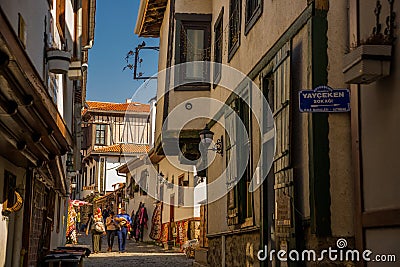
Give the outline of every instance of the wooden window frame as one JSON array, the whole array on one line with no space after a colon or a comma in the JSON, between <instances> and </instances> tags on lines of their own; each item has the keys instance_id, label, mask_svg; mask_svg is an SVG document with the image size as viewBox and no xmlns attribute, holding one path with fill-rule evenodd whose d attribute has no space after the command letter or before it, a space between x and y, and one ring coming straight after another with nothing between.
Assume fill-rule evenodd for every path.
<instances>
[{"instance_id":1,"label":"wooden window frame","mask_svg":"<svg viewBox=\"0 0 400 267\"><path fill-rule=\"evenodd\" d=\"M106 126L108 125L104 124L96 124L95 131L95 145L106 145ZM103 140L104 138L104 142L103 143L99 142L98 141L98 132L102 132L104 133ZM104 127L104 130L100 128L103 127ZM97 128L99 125L100 129ZM100 136L99 138L101 138Z\"/></svg>"},{"instance_id":2,"label":"wooden window frame","mask_svg":"<svg viewBox=\"0 0 400 267\"><path fill-rule=\"evenodd\" d=\"M223 20L224 8L223 6L218 17L214 25L214 62L217 63L222 63L223 51ZM221 79L222 73L222 69L221 69L219 64L215 64L213 70L213 80L214 88L216 87Z\"/></svg>"},{"instance_id":3,"label":"wooden window frame","mask_svg":"<svg viewBox=\"0 0 400 267\"><path fill-rule=\"evenodd\" d=\"M246 0L245 17L245 33L244 31L245 36L247 35L252 28L256 23L261 16L263 12L263 1L261 0ZM258 1L258 3L256 6L252 7L250 3L250 1ZM252 10L249 9L252 8Z\"/></svg>"},{"instance_id":4,"label":"wooden window frame","mask_svg":"<svg viewBox=\"0 0 400 267\"><path fill-rule=\"evenodd\" d=\"M210 61L211 41L211 24L212 16L208 14L190 14L179 13L175 14L176 22L176 31L175 54L175 64L179 64L188 62L185 57L185 52L181 49L185 49L185 45L186 29L193 29L204 30L204 45L205 49L204 57L203 61ZM210 82L189 82L185 82L186 78L184 72L178 70L175 74L175 80L180 82L185 81L184 85L175 86L175 90L179 91L206 91L210 90ZM210 76L209 65L205 63L206 75Z\"/></svg>"},{"instance_id":5,"label":"wooden window frame","mask_svg":"<svg viewBox=\"0 0 400 267\"><path fill-rule=\"evenodd\" d=\"M241 7L242 3L241 0L230 0L229 7L229 27L228 48L228 62L230 62L233 57L240 46L241 28L241 12L242 8ZM233 40L232 31L235 25L231 22L233 22L236 17L237 23L237 30L236 34L237 36L237 40ZM234 19L234 12L237 11L237 17L236 15Z\"/></svg>"}]
</instances>

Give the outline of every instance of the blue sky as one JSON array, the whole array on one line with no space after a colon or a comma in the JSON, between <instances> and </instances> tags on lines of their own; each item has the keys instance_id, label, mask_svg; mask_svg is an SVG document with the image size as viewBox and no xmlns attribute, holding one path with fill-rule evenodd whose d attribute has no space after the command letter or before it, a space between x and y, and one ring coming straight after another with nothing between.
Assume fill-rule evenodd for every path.
<instances>
[{"instance_id":1,"label":"blue sky","mask_svg":"<svg viewBox=\"0 0 400 267\"><path fill-rule=\"evenodd\" d=\"M133 81L133 71L128 69L121 71L126 64L125 57L128 52L133 49L139 44L145 41L147 46L158 46L158 39L150 38L139 38L134 34L134 30L140 1L136 0L120 0L116 1L102 0L97 1L96 14L95 37L93 48L89 51L87 96L86 100L93 100L111 102L125 102L126 98L131 98L135 92L144 82L144 80ZM143 56L143 62L139 71L144 72L144 75L151 76L155 74L157 70L158 55L156 51L152 53L145 53ZM145 102L143 98L139 100Z\"/></svg>"}]
</instances>

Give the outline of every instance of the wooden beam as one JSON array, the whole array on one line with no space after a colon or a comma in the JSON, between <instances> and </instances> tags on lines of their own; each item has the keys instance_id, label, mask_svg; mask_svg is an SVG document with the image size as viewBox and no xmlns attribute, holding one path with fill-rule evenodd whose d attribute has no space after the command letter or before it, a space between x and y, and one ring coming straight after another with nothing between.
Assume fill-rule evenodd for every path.
<instances>
[{"instance_id":1,"label":"wooden beam","mask_svg":"<svg viewBox=\"0 0 400 267\"><path fill-rule=\"evenodd\" d=\"M362 215L362 223L363 227L367 228L382 227L391 227L400 226L400 209L398 208L396 209L390 209L380 210L365 212Z\"/></svg>"}]
</instances>

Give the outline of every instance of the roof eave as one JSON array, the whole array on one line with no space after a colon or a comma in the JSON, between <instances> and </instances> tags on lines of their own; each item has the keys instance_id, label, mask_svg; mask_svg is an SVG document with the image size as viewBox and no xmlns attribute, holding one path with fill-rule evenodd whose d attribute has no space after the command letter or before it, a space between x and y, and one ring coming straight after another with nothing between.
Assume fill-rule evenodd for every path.
<instances>
[{"instance_id":1,"label":"roof eave","mask_svg":"<svg viewBox=\"0 0 400 267\"><path fill-rule=\"evenodd\" d=\"M134 32L138 35L142 37L152 37L156 38L160 36L160 30L164 15L168 2L168 0L141 0L140 3L137 19Z\"/></svg>"},{"instance_id":2,"label":"roof eave","mask_svg":"<svg viewBox=\"0 0 400 267\"><path fill-rule=\"evenodd\" d=\"M143 22L144 15L148 0L140 0L140 4L138 12L138 16L137 18L135 27L134 32L135 34L140 35L140 34L143 24L144 20Z\"/></svg>"}]
</instances>

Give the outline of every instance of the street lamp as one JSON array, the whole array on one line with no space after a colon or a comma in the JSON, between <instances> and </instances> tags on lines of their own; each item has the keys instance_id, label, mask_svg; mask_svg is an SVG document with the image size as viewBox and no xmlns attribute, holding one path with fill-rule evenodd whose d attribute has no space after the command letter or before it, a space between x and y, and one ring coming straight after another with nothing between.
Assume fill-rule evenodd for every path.
<instances>
[{"instance_id":1,"label":"street lamp","mask_svg":"<svg viewBox=\"0 0 400 267\"><path fill-rule=\"evenodd\" d=\"M207 147L213 142L214 131L213 133L207 126L207 124L204 129L199 133L201 142L207 149L207 150L211 150L214 151L222 156L223 156L223 135L219 140L218 138L215 144L214 147L210 148Z\"/></svg>"}]
</instances>

